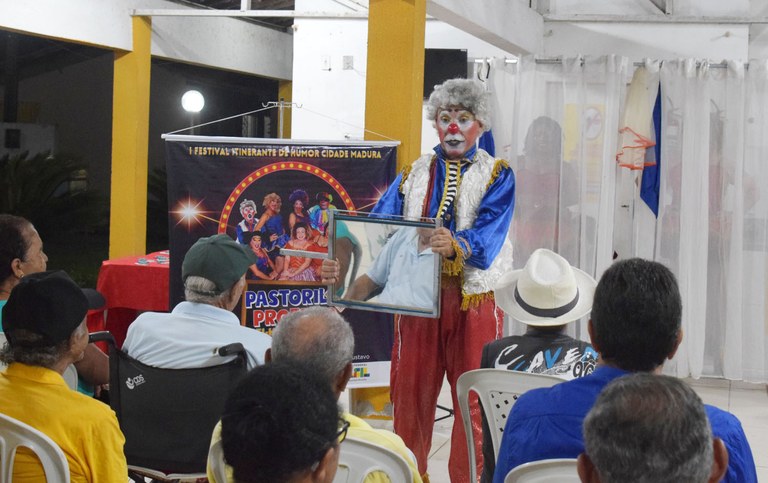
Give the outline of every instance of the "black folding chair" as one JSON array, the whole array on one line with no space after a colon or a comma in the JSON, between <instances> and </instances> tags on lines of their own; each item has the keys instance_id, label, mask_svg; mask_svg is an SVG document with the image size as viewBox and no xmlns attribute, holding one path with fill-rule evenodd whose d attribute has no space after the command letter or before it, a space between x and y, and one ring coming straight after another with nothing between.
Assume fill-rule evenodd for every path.
<instances>
[{"instance_id":1,"label":"black folding chair","mask_svg":"<svg viewBox=\"0 0 768 483\"><path fill-rule=\"evenodd\" d=\"M205 477L206 463L212 431L221 416L226 398L230 390L247 371L245 350L240 342L210 350L222 357L237 355L234 360L215 366L190 369L165 369L145 365L115 347L114 338L107 332L91 334L91 341L107 340L109 346L110 368L109 404L115 412L126 440L125 451L131 477L136 475L145 476L161 481L192 481Z\"/></svg>"}]
</instances>

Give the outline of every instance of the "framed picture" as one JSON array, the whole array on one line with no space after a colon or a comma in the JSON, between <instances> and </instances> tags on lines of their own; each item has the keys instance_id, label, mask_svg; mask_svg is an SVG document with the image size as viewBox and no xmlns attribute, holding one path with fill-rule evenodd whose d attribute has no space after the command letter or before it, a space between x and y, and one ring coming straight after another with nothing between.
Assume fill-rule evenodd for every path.
<instances>
[{"instance_id":1,"label":"framed picture","mask_svg":"<svg viewBox=\"0 0 768 483\"><path fill-rule=\"evenodd\" d=\"M339 260L341 281L328 287L328 305L383 312L438 318L440 307L440 282L441 256L432 252L429 240L434 230L441 226L441 220L428 218L416 220L407 220L401 216L396 216L346 211L332 211L330 216L329 257Z\"/></svg>"}]
</instances>

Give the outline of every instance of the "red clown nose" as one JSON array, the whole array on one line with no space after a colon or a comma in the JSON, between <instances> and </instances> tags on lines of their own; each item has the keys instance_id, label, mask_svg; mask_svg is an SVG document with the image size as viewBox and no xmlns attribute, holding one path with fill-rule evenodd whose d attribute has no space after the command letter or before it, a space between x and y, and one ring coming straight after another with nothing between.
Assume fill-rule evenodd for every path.
<instances>
[{"instance_id":1,"label":"red clown nose","mask_svg":"<svg viewBox=\"0 0 768 483\"><path fill-rule=\"evenodd\" d=\"M447 130L449 134L455 134L459 133L459 128L457 124L456 123L452 123L448 126Z\"/></svg>"}]
</instances>

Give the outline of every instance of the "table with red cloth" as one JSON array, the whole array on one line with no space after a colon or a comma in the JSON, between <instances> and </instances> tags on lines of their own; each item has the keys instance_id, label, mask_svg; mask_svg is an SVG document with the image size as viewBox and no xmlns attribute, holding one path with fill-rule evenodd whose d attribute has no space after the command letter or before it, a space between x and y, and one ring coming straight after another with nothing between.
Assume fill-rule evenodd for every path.
<instances>
[{"instance_id":1,"label":"table with red cloth","mask_svg":"<svg viewBox=\"0 0 768 483\"><path fill-rule=\"evenodd\" d=\"M169 255L167 250L144 255L127 257L103 261L98 276L97 289L105 298L106 303L104 312L89 312L87 323L90 331L108 330L114 335L118 347L122 346L129 325L143 311L167 312L169 308Z\"/></svg>"}]
</instances>

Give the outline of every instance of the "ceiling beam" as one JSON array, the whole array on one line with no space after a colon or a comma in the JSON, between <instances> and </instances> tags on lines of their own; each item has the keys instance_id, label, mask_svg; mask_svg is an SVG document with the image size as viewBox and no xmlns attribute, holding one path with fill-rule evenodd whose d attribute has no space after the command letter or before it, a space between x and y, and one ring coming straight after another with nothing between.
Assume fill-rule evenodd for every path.
<instances>
[{"instance_id":1,"label":"ceiling beam","mask_svg":"<svg viewBox=\"0 0 768 483\"><path fill-rule=\"evenodd\" d=\"M427 0L427 14L472 35L514 55L521 55L541 52L543 43L543 18L539 13L519 1L499 0L485 0L481 2L469 2L465 0Z\"/></svg>"},{"instance_id":2,"label":"ceiling beam","mask_svg":"<svg viewBox=\"0 0 768 483\"><path fill-rule=\"evenodd\" d=\"M666 14L670 12L667 12L667 0L649 0L660 12Z\"/></svg>"},{"instance_id":3,"label":"ceiling beam","mask_svg":"<svg viewBox=\"0 0 768 483\"><path fill-rule=\"evenodd\" d=\"M711 25L764 24L768 23L768 17L720 16L707 17L697 16L642 15L634 15L630 16L607 14L603 15L597 14L566 14L562 15L548 14L543 17L545 22L588 23L605 23L620 24L624 23L673 24L707 24Z\"/></svg>"},{"instance_id":4,"label":"ceiling beam","mask_svg":"<svg viewBox=\"0 0 768 483\"><path fill-rule=\"evenodd\" d=\"M134 9L132 15L135 16L146 16L150 17L163 16L192 17L235 17L266 18L328 18L330 19L347 18L368 19L368 12L347 12L343 13L331 12L297 12L293 10L241 10L219 9Z\"/></svg>"}]
</instances>

